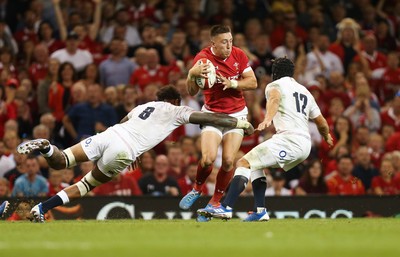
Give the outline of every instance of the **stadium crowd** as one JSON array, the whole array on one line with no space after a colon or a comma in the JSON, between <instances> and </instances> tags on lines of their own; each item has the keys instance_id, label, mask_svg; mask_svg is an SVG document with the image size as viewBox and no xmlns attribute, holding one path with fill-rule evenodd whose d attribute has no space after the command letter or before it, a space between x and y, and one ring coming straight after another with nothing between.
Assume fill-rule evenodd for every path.
<instances>
[{"instance_id":1,"label":"stadium crowd","mask_svg":"<svg viewBox=\"0 0 400 257\"><path fill-rule=\"evenodd\" d=\"M58 147L64 149L119 122L132 108L140 104L155 100L158 88L170 84L175 85L182 96L182 104L200 110L204 100L201 93L192 98L186 90L186 77L196 54L209 44L209 28L216 23L231 26L235 44L246 53L258 80L258 89L244 92L249 112L249 119L255 127L262 121L265 113L264 88L271 80L272 59L287 56L295 62L296 68L294 77L311 91L330 126L335 145L331 148L322 140L315 125L309 122L313 145L311 155L304 163L285 173L279 170L266 170L270 185L265 195L304 195L308 194L361 195L367 194L386 195L400 194L400 0L217 0L54 0L50 1L0 0L0 197L52 196L65 187L78 181L93 168L93 163L86 162L73 169L51 170L42 156L27 156L16 153L17 144L27 139L46 138ZM136 195L173 196L184 195L192 189L201 150L199 125L188 124L178 129L159 145L142 155L137 163L108 183L96 188L90 195ZM272 136L275 130L271 127L267 132L245 137L238 158L262 141ZM209 177L203 194L212 196L218 166L216 162L214 174ZM251 194L251 187L242 194Z\"/></svg>"}]
</instances>

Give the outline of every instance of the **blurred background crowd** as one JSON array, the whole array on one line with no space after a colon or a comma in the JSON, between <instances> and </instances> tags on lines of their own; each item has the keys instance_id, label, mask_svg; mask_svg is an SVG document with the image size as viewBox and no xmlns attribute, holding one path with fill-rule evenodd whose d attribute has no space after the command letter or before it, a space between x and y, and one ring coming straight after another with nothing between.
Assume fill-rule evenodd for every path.
<instances>
[{"instance_id":1,"label":"blurred background crowd","mask_svg":"<svg viewBox=\"0 0 400 257\"><path fill-rule=\"evenodd\" d=\"M195 54L209 44L209 28L215 24L225 24L231 27L235 45L245 51L258 80L258 89L244 92L249 111L249 119L255 127L262 121L265 113L264 88L271 80L272 58L287 56L296 63L295 79L311 91L330 125L335 144L332 149L322 140L314 124L310 122L313 147L310 157L302 164L287 173L276 170L267 170L269 186L265 195L305 195L309 194L362 195L366 194L387 195L400 194L400 74L399 61L400 39L400 0L196 0L0 0L0 197L52 196L65 187L81 179L94 165L90 162L84 163L74 169L50 170L42 156L23 156L16 152L16 146L25 139L46 138L62 150L117 123L136 105L155 100L158 88L168 84L176 85L182 95L182 104L200 110L203 99L202 94L192 97L187 94L185 80ZM201 152L199 142L200 128L196 125L185 125L178 129L158 146L142 155L136 164L110 182L95 189L90 195L136 195L173 196L184 195L191 190ZM263 133L244 138L238 158L275 132L273 128ZM204 195L212 195L214 188L215 176L210 176ZM243 194L251 195L250 187ZM217 160L215 175L220 165Z\"/></svg>"}]
</instances>

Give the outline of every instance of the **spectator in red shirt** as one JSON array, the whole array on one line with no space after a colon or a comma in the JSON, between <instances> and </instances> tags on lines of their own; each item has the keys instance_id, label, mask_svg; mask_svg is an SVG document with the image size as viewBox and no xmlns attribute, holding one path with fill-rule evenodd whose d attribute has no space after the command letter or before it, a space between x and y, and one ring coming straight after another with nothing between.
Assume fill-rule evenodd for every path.
<instances>
[{"instance_id":1,"label":"spectator in red shirt","mask_svg":"<svg viewBox=\"0 0 400 257\"><path fill-rule=\"evenodd\" d=\"M135 196L142 195L141 189L138 185L137 181L131 176L120 174L116 175L118 176L113 177L113 179L108 182L97 187L93 190L94 195L109 196Z\"/></svg>"},{"instance_id":2,"label":"spectator in red shirt","mask_svg":"<svg viewBox=\"0 0 400 257\"><path fill-rule=\"evenodd\" d=\"M136 163L137 167L133 169L127 170L129 171L125 174L131 176L138 182L140 178L145 175L152 174L154 171L154 167L156 155L156 152L152 149L150 149L142 154Z\"/></svg>"},{"instance_id":3,"label":"spectator in red shirt","mask_svg":"<svg viewBox=\"0 0 400 257\"><path fill-rule=\"evenodd\" d=\"M400 89L395 95L390 107L386 110L381 113L381 118L382 126L387 125L394 127L395 131L400 131Z\"/></svg>"},{"instance_id":4,"label":"spectator in red shirt","mask_svg":"<svg viewBox=\"0 0 400 257\"><path fill-rule=\"evenodd\" d=\"M43 20L39 26L38 33L38 35L39 43L44 45L48 48L48 53L51 54L56 51L65 47L65 44L60 40L55 38L54 35L54 30L50 22L44 21Z\"/></svg>"},{"instance_id":5,"label":"spectator in red shirt","mask_svg":"<svg viewBox=\"0 0 400 257\"><path fill-rule=\"evenodd\" d=\"M348 95L345 85L345 81L343 76L340 72L334 71L330 73L328 84L328 88L324 93L324 97L325 101L329 102L333 99L337 97L341 99L343 103L345 108L346 108L350 105L351 101L349 96Z\"/></svg>"},{"instance_id":6,"label":"spectator in red shirt","mask_svg":"<svg viewBox=\"0 0 400 257\"><path fill-rule=\"evenodd\" d=\"M65 111L69 106L71 102L71 93L70 91L72 86L76 80L76 72L74 66L68 62L63 62L60 66L58 73L58 81L53 81L50 86L48 94L48 105L52 112L58 123L62 123L61 122L65 114Z\"/></svg>"},{"instance_id":7,"label":"spectator in red shirt","mask_svg":"<svg viewBox=\"0 0 400 257\"><path fill-rule=\"evenodd\" d=\"M351 156L341 156L338 161L338 167L337 174L335 175L327 181L328 190L329 194L334 195L361 195L365 194L365 190L364 186L361 181L352 175L353 166L353 162Z\"/></svg>"},{"instance_id":8,"label":"spectator in red shirt","mask_svg":"<svg viewBox=\"0 0 400 257\"><path fill-rule=\"evenodd\" d=\"M195 161L189 163L184 170L185 171L185 175L179 179L178 178L178 183L180 190L181 195L185 195L191 191L194 185L197 171L197 161ZM208 195L208 192L207 187L203 187L202 190L202 194L204 195Z\"/></svg>"},{"instance_id":9,"label":"spectator in red shirt","mask_svg":"<svg viewBox=\"0 0 400 257\"><path fill-rule=\"evenodd\" d=\"M369 151L371 157L371 161L375 168L379 168L384 154L385 154L384 143L383 136L378 133L372 133L369 137L368 143Z\"/></svg>"},{"instance_id":10,"label":"spectator in red shirt","mask_svg":"<svg viewBox=\"0 0 400 257\"><path fill-rule=\"evenodd\" d=\"M398 150L400 150L400 131L398 131L394 133L387 139L385 146L385 148L386 152L390 152Z\"/></svg>"},{"instance_id":11,"label":"spectator in red shirt","mask_svg":"<svg viewBox=\"0 0 400 257\"><path fill-rule=\"evenodd\" d=\"M33 56L35 60L29 67L28 72L33 85L33 88L36 89L40 81L42 80L46 77L48 70L49 55L48 48L43 44L39 44L37 45L36 45L33 51Z\"/></svg>"},{"instance_id":12,"label":"spectator in red shirt","mask_svg":"<svg viewBox=\"0 0 400 257\"><path fill-rule=\"evenodd\" d=\"M334 125L333 133L331 133L333 139L334 145L331 149L328 144L322 141L319 149L319 157L323 163L327 164L328 162L336 156L338 150L341 146L345 146L351 149L352 137L353 132L351 122L349 119L344 116L339 116Z\"/></svg>"},{"instance_id":13,"label":"spectator in red shirt","mask_svg":"<svg viewBox=\"0 0 400 257\"><path fill-rule=\"evenodd\" d=\"M62 176L63 171L61 170L50 169L49 171L48 184L49 192L48 190L47 196L49 196L50 197L55 195L60 191L69 186L69 184L62 182Z\"/></svg>"},{"instance_id":14,"label":"spectator in red shirt","mask_svg":"<svg viewBox=\"0 0 400 257\"><path fill-rule=\"evenodd\" d=\"M353 59L356 61L360 61L363 67L363 71L365 75L369 78L371 75L371 71L375 70L376 69L385 67L387 62L387 58L386 55L378 51L377 50L377 43L375 35L373 33L369 33L364 36L363 40L363 44L364 50L360 51L360 53Z\"/></svg>"},{"instance_id":15,"label":"spectator in red shirt","mask_svg":"<svg viewBox=\"0 0 400 257\"><path fill-rule=\"evenodd\" d=\"M17 118L17 110L15 105L12 100L10 103L6 103L8 102L2 99L5 99L5 96L6 90L10 91L11 90L15 91L15 89L6 89L2 86L0 84L0 139L2 139L4 134L5 126L5 124L8 120Z\"/></svg>"},{"instance_id":16,"label":"spectator in red shirt","mask_svg":"<svg viewBox=\"0 0 400 257\"><path fill-rule=\"evenodd\" d=\"M58 72L60 65L59 61L58 60L54 58L50 58L48 61L48 71L45 78L41 81L37 87L37 98L38 110L39 114L43 114L46 113L51 112L51 110L48 105L49 91L50 88L52 83L57 83L58 76Z\"/></svg>"},{"instance_id":17,"label":"spectator in red shirt","mask_svg":"<svg viewBox=\"0 0 400 257\"><path fill-rule=\"evenodd\" d=\"M156 49L147 49L147 64L135 70L131 76L130 80L130 84L134 86L138 86L143 93L146 86L150 84L156 84L162 86L168 84L168 79L169 67L160 65L158 53Z\"/></svg>"},{"instance_id":18,"label":"spectator in red shirt","mask_svg":"<svg viewBox=\"0 0 400 257\"><path fill-rule=\"evenodd\" d=\"M39 20L42 17L38 17L36 13L29 9L25 11L24 18L24 26L14 34L14 37L20 47L21 50L22 48L22 43L28 40L34 42L35 45L38 41L38 39L36 31L36 24Z\"/></svg>"},{"instance_id":19,"label":"spectator in red shirt","mask_svg":"<svg viewBox=\"0 0 400 257\"><path fill-rule=\"evenodd\" d=\"M378 49L383 52L386 53L390 51L395 51L397 47L396 43L396 39L393 35L392 37L390 30L390 26L387 20L383 19L380 19L377 26L375 31L377 38L378 45Z\"/></svg>"},{"instance_id":20,"label":"spectator in red shirt","mask_svg":"<svg viewBox=\"0 0 400 257\"><path fill-rule=\"evenodd\" d=\"M391 161L387 159L386 159L382 161L379 171L380 175L373 178L372 181L372 186L373 194L381 196L382 195L395 195L400 193L400 180L394 179L394 175L395 173L393 165Z\"/></svg>"},{"instance_id":21,"label":"spectator in red shirt","mask_svg":"<svg viewBox=\"0 0 400 257\"><path fill-rule=\"evenodd\" d=\"M372 79L375 80L375 92L378 96L382 104L388 101L392 100L396 93L400 87L400 77L399 56L399 52L390 52L387 56L387 67L377 69L372 72Z\"/></svg>"},{"instance_id":22,"label":"spectator in red shirt","mask_svg":"<svg viewBox=\"0 0 400 257\"><path fill-rule=\"evenodd\" d=\"M356 21L350 18L344 18L341 22L337 24L338 30L337 41L331 44L328 50L336 54L341 60L344 66L344 70L346 73L348 69L348 65L352 62L353 58L357 55L357 49L359 49L359 32L360 28Z\"/></svg>"},{"instance_id":23,"label":"spectator in red shirt","mask_svg":"<svg viewBox=\"0 0 400 257\"><path fill-rule=\"evenodd\" d=\"M271 46L273 49L280 45L283 45L286 32L288 31L292 31L295 35L296 37L300 39L299 43L303 43L307 41L307 34L305 30L298 25L297 26L297 21L295 12L289 12L284 15L283 25L278 23L278 24L272 32L270 38L271 42Z\"/></svg>"},{"instance_id":24,"label":"spectator in red shirt","mask_svg":"<svg viewBox=\"0 0 400 257\"><path fill-rule=\"evenodd\" d=\"M180 146L180 144L174 144L174 143L167 146L167 156L170 164L170 168L168 172L168 174L176 179L178 179L184 176L185 174L184 175L183 163L184 163L182 150Z\"/></svg>"},{"instance_id":25,"label":"spectator in red shirt","mask_svg":"<svg viewBox=\"0 0 400 257\"><path fill-rule=\"evenodd\" d=\"M154 13L155 11L153 5L149 3L151 2L145 1L130 1L129 7L127 7L127 11L129 15L131 23L139 27L154 20Z\"/></svg>"}]
</instances>

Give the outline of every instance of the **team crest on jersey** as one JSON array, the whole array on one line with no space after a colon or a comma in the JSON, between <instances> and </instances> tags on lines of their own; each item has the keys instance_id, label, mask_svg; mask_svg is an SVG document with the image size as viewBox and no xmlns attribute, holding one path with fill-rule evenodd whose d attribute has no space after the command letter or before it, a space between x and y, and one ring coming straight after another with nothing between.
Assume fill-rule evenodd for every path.
<instances>
[{"instance_id":1,"label":"team crest on jersey","mask_svg":"<svg viewBox=\"0 0 400 257\"><path fill-rule=\"evenodd\" d=\"M239 64L240 63L236 62L232 65L235 67L236 71L240 70L239 69Z\"/></svg>"}]
</instances>

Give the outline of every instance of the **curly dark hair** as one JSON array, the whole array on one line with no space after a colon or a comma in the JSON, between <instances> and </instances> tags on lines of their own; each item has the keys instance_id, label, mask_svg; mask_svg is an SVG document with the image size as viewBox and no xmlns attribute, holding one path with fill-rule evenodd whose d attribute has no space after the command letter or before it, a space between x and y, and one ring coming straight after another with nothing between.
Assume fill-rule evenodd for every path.
<instances>
[{"instance_id":1,"label":"curly dark hair","mask_svg":"<svg viewBox=\"0 0 400 257\"><path fill-rule=\"evenodd\" d=\"M179 93L175 86L171 85L166 85L168 86L161 87L157 93L157 99L158 101L173 100L180 100L181 98L180 94Z\"/></svg>"},{"instance_id":2,"label":"curly dark hair","mask_svg":"<svg viewBox=\"0 0 400 257\"><path fill-rule=\"evenodd\" d=\"M273 80L276 80L286 76L292 77L294 73L294 63L289 59L285 57L281 58L278 58L274 60L273 59L272 72L272 76Z\"/></svg>"}]
</instances>

